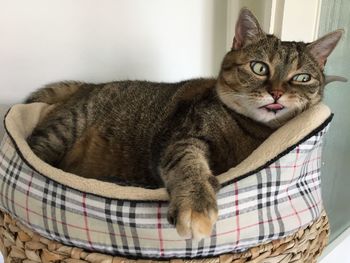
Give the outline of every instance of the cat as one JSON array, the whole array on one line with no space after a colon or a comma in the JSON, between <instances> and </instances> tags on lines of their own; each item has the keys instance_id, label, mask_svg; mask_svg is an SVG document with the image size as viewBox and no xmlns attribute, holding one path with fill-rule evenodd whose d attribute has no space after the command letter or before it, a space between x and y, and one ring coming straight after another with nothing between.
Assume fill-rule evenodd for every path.
<instances>
[{"instance_id":1,"label":"cat","mask_svg":"<svg viewBox=\"0 0 350 263\"><path fill-rule=\"evenodd\" d=\"M39 123L27 140L34 153L45 162L64 170L81 176L156 188L165 187L170 197L168 215L169 222L174 224L180 236L199 240L210 235L218 214L216 194L220 186L215 176L238 164L263 142L272 132L292 118L321 101L326 81L323 72L326 60L341 38L342 30L334 31L311 43L295 42L285 42L272 35L264 33L255 17L248 9L244 8L239 12L232 48L224 57L218 77L214 79L195 79L174 83L156 83L144 81L120 81L101 84L91 84L79 82L62 82L48 85L29 96L25 103L40 102L55 104L55 108Z\"/></svg>"}]
</instances>

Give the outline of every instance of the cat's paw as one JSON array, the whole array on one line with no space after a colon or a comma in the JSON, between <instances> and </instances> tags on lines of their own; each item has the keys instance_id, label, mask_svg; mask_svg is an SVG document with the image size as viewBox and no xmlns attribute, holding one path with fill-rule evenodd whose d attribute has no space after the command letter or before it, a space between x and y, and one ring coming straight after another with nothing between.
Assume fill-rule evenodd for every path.
<instances>
[{"instance_id":1,"label":"cat's paw","mask_svg":"<svg viewBox=\"0 0 350 263\"><path fill-rule=\"evenodd\" d=\"M180 236L186 239L191 238L195 240L200 240L204 238L210 237L212 232L213 226L217 219L217 209L213 208L206 211L196 211L191 208L186 209L182 209L177 213L176 226L177 231Z\"/></svg>"},{"instance_id":2,"label":"cat's paw","mask_svg":"<svg viewBox=\"0 0 350 263\"><path fill-rule=\"evenodd\" d=\"M176 230L180 236L187 239L191 238L196 240L200 240L204 238L210 237L213 227L218 217L218 213L215 190L213 188L210 183L202 187L196 187L198 191L191 192L187 195L182 191L184 195L172 197L170 204L168 214L168 221L176 226Z\"/></svg>"}]
</instances>

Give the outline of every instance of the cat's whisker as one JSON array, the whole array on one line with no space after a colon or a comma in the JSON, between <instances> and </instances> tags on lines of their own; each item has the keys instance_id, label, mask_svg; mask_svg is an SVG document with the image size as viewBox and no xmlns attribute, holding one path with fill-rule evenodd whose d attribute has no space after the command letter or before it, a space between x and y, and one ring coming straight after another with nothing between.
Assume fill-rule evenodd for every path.
<instances>
[{"instance_id":1,"label":"cat's whisker","mask_svg":"<svg viewBox=\"0 0 350 263\"><path fill-rule=\"evenodd\" d=\"M234 97L250 98L255 98L251 95L247 94L241 94L233 92L225 92L221 93L224 95L228 95Z\"/></svg>"}]
</instances>

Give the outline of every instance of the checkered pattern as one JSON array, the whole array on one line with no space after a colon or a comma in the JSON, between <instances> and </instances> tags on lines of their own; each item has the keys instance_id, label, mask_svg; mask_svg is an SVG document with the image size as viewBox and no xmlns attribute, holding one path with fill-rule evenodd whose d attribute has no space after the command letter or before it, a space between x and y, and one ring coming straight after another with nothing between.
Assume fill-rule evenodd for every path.
<instances>
[{"instance_id":1,"label":"checkered pattern","mask_svg":"<svg viewBox=\"0 0 350 263\"><path fill-rule=\"evenodd\" d=\"M101 252L127 256L158 258L185 257L206 257L234 251L241 251L258 244L286 236L309 224L319 217L322 207L320 188L321 142L327 127L282 156L276 161L255 173L237 181L226 184L218 193L219 218L211 237L200 241L184 240L178 236L174 227L167 222L166 215L168 206L167 202L153 201L131 201L110 199L78 191L67 186L59 184L39 174L28 166L17 152L11 139L6 135L2 142L0 150L0 207L14 216L24 224L44 236L67 244Z\"/></svg>"}]
</instances>

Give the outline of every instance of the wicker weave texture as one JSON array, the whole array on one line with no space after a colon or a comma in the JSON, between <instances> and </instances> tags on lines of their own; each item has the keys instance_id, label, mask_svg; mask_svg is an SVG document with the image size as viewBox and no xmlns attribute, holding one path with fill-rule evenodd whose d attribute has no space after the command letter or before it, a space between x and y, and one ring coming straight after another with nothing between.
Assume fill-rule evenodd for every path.
<instances>
[{"instance_id":1,"label":"wicker weave texture","mask_svg":"<svg viewBox=\"0 0 350 263\"><path fill-rule=\"evenodd\" d=\"M49 240L32 231L7 214L0 211L0 249L5 259L5 263L20 262L26 263L35 262L56 262L79 263L87 262L100 263L143 262L156 262L156 261L143 259L133 260L121 257L115 257L98 253L91 253L79 248L66 246L57 242ZM315 222L291 236L254 247L242 253L226 254L219 257L211 258L187 260L177 259L173 259L167 262L181 263L185 262L228 263L243 263L247 262L251 263L266 262L264 263L304 262L309 263L316 262L319 256L327 243L329 231L328 219L324 211L320 218Z\"/></svg>"}]
</instances>

